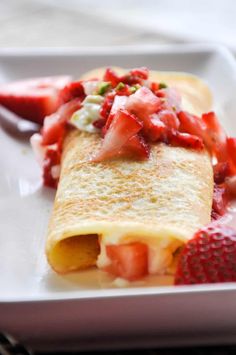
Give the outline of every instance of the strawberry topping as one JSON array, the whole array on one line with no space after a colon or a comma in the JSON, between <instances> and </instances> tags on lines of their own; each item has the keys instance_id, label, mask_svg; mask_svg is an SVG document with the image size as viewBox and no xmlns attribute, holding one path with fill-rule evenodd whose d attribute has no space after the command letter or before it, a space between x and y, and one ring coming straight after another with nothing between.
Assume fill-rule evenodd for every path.
<instances>
[{"instance_id":1,"label":"strawberry topping","mask_svg":"<svg viewBox=\"0 0 236 355\"><path fill-rule=\"evenodd\" d=\"M179 257L175 278L175 285L197 284L236 281L236 231L228 226L213 223L199 230L187 243L184 247Z\"/></svg>"},{"instance_id":2,"label":"strawberry topping","mask_svg":"<svg viewBox=\"0 0 236 355\"><path fill-rule=\"evenodd\" d=\"M226 188L227 187L223 184L219 185L215 184L214 186L213 197L212 210L212 214L211 216L213 220L215 220L219 218L225 214L227 205L228 203L228 196Z\"/></svg>"},{"instance_id":3,"label":"strawberry topping","mask_svg":"<svg viewBox=\"0 0 236 355\"><path fill-rule=\"evenodd\" d=\"M95 156L92 160L97 162L111 158L119 156L120 150L129 139L133 136L140 131L143 125L135 116L131 114L126 110L120 109L115 115L107 131L105 136L100 150Z\"/></svg>"}]
</instances>

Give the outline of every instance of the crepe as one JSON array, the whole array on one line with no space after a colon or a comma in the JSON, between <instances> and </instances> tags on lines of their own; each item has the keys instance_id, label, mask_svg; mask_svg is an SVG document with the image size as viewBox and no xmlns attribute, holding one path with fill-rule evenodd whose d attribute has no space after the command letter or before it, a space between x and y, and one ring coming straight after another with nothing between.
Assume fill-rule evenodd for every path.
<instances>
[{"instance_id":1,"label":"crepe","mask_svg":"<svg viewBox=\"0 0 236 355\"><path fill-rule=\"evenodd\" d=\"M139 241L149 245L149 273L162 273L171 265L175 251L189 239L198 228L210 222L213 188L213 177L211 161L207 152L169 146L163 143L152 145L150 158L145 161L135 161L127 159L115 159L98 163L92 162L89 158L101 147L101 137L97 134L93 134L72 130L66 138L63 151L61 174L52 215L50 220L46 246L47 258L52 268L59 273L65 273L84 269L96 265L102 268L109 264L104 247L110 244L120 244ZM197 114L209 110L211 106L211 96L208 88L204 83L195 77L183 74L169 73L155 73L151 72L151 80L176 83L184 97L183 108ZM86 77L102 77L103 70L98 70Z\"/></svg>"}]
</instances>

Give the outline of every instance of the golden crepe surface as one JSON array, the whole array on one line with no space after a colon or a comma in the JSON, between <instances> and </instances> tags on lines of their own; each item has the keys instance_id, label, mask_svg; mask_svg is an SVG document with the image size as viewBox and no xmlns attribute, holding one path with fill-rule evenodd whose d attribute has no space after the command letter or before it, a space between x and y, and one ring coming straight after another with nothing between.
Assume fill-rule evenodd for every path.
<instances>
[{"instance_id":1,"label":"golden crepe surface","mask_svg":"<svg viewBox=\"0 0 236 355\"><path fill-rule=\"evenodd\" d=\"M165 267L170 265L172 256L176 249L190 238L197 229L210 221L213 187L213 178L211 161L207 152L169 146L163 143L152 145L150 158L145 161L135 161L127 159L115 159L98 163L94 163L89 159L99 148L101 144L101 135L72 130L66 138L63 151L61 175L49 227L46 247L48 260L53 269L59 273L65 273L82 269L95 265L104 266L107 262L103 252L106 244L127 243L134 241L140 241L149 245L149 255L161 253L161 257L149 266L149 272L161 271L159 263ZM211 104L211 96L209 90L203 82L191 75L174 73L159 73L151 72L150 80L176 83L189 106L183 102L184 109L192 107L191 112L198 114L202 111L209 111ZM90 72L85 78L97 77L101 78L103 74L103 69ZM195 109L195 105L199 101L202 106ZM194 96L194 87L197 87L198 94ZM190 99L191 95L195 97L195 101Z\"/></svg>"}]
</instances>

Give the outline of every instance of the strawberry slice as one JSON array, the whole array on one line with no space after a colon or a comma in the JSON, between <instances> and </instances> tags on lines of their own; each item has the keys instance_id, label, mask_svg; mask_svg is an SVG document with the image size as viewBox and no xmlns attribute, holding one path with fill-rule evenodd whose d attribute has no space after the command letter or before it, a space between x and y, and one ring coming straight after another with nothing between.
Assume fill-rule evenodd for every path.
<instances>
[{"instance_id":1,"label":"strawberry slice","mask_svg":"<svg viewBox=\"0 0 236 355\"><path fill-rule=\"evenodd\" d=\"M148 246L142 243L137 242L135 243L124 244L118 245L107 245L106 250L108 258L111 260L111 264L104 269L116 276L121 277L127 280L132 281L139 279L143 277L148 274Z\"/></svg>"},{"instance_id":2,"label":"strawberry slice","mask_svg":"<svg viewBox=\"0 0 236 355\"><path fill-rule=\"evenodd\" d=\"M105 136L100 150L91 161L97 162L105 160L114 157L118 156L121 149L128 140L133 136L140 131L143 125L136 117L125 110L120 109L115 115Z\"/></svg>"},{"instance_id":3,"label":"strawberry slice","mask_svg":"<svg viewBox=\"0 0 236 355\"><path fill-rule=\"evenodd\" d=\"M81 104L81 99L77 98L61 106L56 112L51 115L46 117L44 121L44 125L42 131L42 144L45 145L50 145L55 143L59 140L63 138L65 131L67 121L68 121L74 112L80 108Z\"/></svg>"},{"instance_id":4,"label":"strawberry slice","mask_svg":"<svg viewBox=\"0 0 236 355\"><path fill-rule=\"evenodd\" d=\"M3 84L0 85L0 103L23 118L42 124L45 116L49 115L56 111L62 101L60 95L64 87L70 82L70 76L57 76L55 77L48 77L32 79Z\"/></svg>"},{"instance_id":5,"label":"strawberry slice","mask_svg":"<svg viewBox=\"0 0 236 355\"><path fill-rule=\"evenodd\" d=\"M126 107L126 108L129 112L134 114L143 121L144 125L144 127L148 129L149 121L149 116L154 113L157 112L158 109L161 105L162 101L152 93L152 91L145 87L141 87L141 88L137 90L134 94L129 96L127 100Z\"/></svg>"},{"instance_id":6,"label":"strawberry slice","mask_svg":"<svg viewBox=\"0 0 236 355\"><path fill-rule=\"evenodd\" d=\"M192 239L189 240L183 249L179 257L175 277L175 285L198 284L224 282L236 282L236 231L233 229L225 225L220 225L214 222L196 232Z\"/></svg>"},{"instance_id":7,"label":"strawberry slice","mask_svg":"<svg viewBox=\"0 0 236 355\"><path fill-rule=\"evenodd\" d=\"M177 131L173 131L168 137L168 139L169 143L173 146L180 146L186 148L192 149L201 150L205 147L204 146L202 139L194 135L193 135L186 133L182 133Z\"/></svg>"}]
</instances>

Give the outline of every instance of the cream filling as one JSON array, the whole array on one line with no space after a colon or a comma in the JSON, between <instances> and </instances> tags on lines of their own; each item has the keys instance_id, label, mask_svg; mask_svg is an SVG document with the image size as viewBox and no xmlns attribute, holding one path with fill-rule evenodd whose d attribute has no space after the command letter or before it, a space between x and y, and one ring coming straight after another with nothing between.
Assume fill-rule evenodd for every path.
<instances>
[{"instance_id":1,"label":"cream filling","mask_svg":"<svg viewBox=\"0 0 236 355\"><path fill-rule=\"evenodd\" d=\"M97 260L97 267L101 269L106 267L112 263L108 256L106 252L106 246L111 245L128 244L134 242L138 242L145 243L148 247L148 274L165 274L172 265L174 261L173 253L184 243L179 240L172 237L145 238L136 236L125 237L117 234L118 235L112 234L114 235L104 236L100 237L100 253Z\"/></svg>"}]
</instances>

